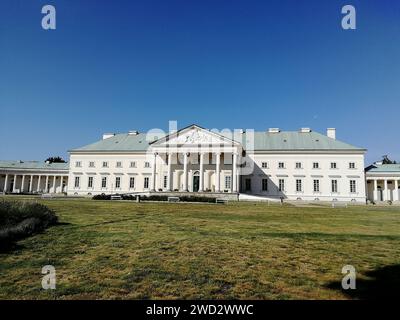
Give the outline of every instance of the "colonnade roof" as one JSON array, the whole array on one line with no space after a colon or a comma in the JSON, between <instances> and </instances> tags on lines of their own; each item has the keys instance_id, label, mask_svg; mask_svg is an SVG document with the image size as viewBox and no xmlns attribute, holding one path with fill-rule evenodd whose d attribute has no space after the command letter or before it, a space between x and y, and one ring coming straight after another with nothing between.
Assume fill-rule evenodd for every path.
<instances>
[{"instance_id":1,"label":"colonnade roof","mask_svg":"<svg viewBox=\"0 0 400 320\"><path fill-rule=\"evenodd\" d=\"M368 173L396 173L400 174L400 164L374 164L367 167L365 171Z\"/></svg>"},{"instance_id":2,"label":"colonnade roof","mask_svg":"<svg viewBox=\"0 0 400 320\"><path fill-rule=\"evenodd\" d=\"M49 171L53 170L57 171L62 170L69 170L69 164L67 163L47 163L43 161L24 161L20 160L16 161L4 161L0 160L0 169L10 170L11 169L28 169L26 170L33 169L44 170Z\"/></svg>"}]
</instances>

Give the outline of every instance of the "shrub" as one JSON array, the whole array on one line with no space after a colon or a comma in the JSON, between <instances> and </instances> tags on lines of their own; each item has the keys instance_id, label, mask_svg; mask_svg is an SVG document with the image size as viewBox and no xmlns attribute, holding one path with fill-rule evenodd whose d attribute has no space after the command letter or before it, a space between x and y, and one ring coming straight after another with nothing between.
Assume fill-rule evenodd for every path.
<instances>
[{"instance_id":1,"label":"shrub","mask_svg":"<svg viewBox=\"0 0 400 320\"><path fill-rule=\"evenodd\" d=\"M21 239L42 231L52 225L57 223L58 219L54 211L50 209L46 206L38 203L15 201L8 201L2 200L0 203L0 247L7 247L14 242Z\"/></svg>"},{"instance_id":2,"label":"shrub","mask_svg":"<svg viewBox=\"0 0 400 320\"><path fill-rule=\"evenodd\" d=\"M189 196L180 196L179 199L183 202L198 202L215 203L216 198L214 197L209 197ZM168 201L168 196L166 195L152 195L148 196L144 195L140 195L140 200L143 201ZM91 198L94 200L111 200L111 195L99 194L101 195L96 195ZM129 195L122 194L121 197L124 200L131 200L135 201L137 196L129 194Z\"/></svg>"},{"instance_id":3,"label":"shrub","mask_svg":"<svg viewBox=\"0 0 400 320\"><path fill-rule=\"evenodd\" d=\"M91 198L94 200L111 200L111 195L107 195L103 193L103 194L96 195Z\"/></svg>"},{"instance_id":4,"label":"shrub","mask_svg":"<svg viewBox=\"0 0 400 320\"><path fill-rule=\"evenodd\" d=\"M164 195L156 195L146 196L142 195L141 197L140 195L140 199L144 201L168 201L168 196Z\"/></svg>"},{"instance_id":5,"label":"shrub","mask_svg":"<svg viewBox=\"0 0 400 320\"><path fill-rule=\"evenodd\" d=\"M211 203L215 203L216 199L215 197L207 197L189 196L181 196L180 199L180 201L185 202L202 202Z\"/></svg>"}]
</instances>

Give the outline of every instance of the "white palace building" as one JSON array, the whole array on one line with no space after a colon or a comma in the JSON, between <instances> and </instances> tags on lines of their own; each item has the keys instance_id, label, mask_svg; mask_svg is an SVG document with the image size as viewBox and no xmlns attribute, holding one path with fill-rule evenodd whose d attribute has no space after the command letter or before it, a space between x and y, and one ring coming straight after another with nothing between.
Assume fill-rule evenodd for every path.
<instances>
[{"instance_id":1,"label":"white palace building","mask_svg":"<svg viewBox=\"0 0 400 320\"><path fill-rule=\"evenodd\" d=\"M0 161L0 190L4 193L65 193L71 196L90 196L98 194L154 194L177 195L192 193L202 196L226 197L234 199L281 199L303 201L339 201L365 203L367 199L374 201L399 201L400 165L384 165L376 164L364 170L364 155L366 150L337 140L335 129L327 129L326 135L315 132L308 128L303 128L298 131L284 131L274 128L264 131L242 130L218 132L214 130L208 130L194 124L167 134L158 131L143 133L135 131L119 134L104 134L100 141L78 148L70 150L70 160L68 164L58 163L49 164L32 161Z\"/></svg>"}]
</instances>

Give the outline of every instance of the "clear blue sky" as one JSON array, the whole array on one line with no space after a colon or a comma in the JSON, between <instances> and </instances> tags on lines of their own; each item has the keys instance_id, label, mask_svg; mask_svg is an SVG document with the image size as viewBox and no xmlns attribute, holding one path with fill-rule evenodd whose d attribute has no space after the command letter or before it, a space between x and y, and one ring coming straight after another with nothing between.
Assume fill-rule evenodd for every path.
<instances>
[{"instance_id":1,"label":"clear blue sky","mask_svg":"<svg viewBox=\"0 0 400 320\"><path fill-rule=\"evenodd\" d=\"M143 131L153 128L168 129L168 120L177 120L179 128L194 123L207 128L252 128L262 131L271 126L293 131L305 126L324 133L327 127L336 127L338 139L369 149L366 162L378 159L385 153L400 161L400 1L333 1L297 1L248 1L183 0L137 1L64 0L28 1L2 0L0 14L0 159L16 160L23 159L41 160L53 155L67 156L67 150L99 140L103 132L125 132L131 129ZM57 30L47 32L41 28L41 7L50 3L57 8ZM341 6L352 3L357 9L357 30L344 31L341 27Z\"/></svg>"}]
</instances>

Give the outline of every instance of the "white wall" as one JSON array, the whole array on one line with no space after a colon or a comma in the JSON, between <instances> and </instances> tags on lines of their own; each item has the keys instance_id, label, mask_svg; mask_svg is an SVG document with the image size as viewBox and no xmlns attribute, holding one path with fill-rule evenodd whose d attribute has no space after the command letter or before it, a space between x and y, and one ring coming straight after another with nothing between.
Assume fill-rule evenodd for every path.
<instances>
[{"instance_id":1,"label":"white wall","mask_svg":"<svg viewBox=\"0 0 400 320\"><path fill-rule=\"evenodd\" d=\"M365 203L364 154L309 154L254 154L245 159L249 165L254 163L253 173L242 176L240 180L240 190L245 193L245 178L251 178L251 189L249 193L273 197L278 197L282 196L287 199L294 200L300 198L308 201L318 199L322 201L331 201L335 198L339 201L355 201ZM68 195L87 195L151 191L152 183L152 155L134 153L128 154L88 154L71 154L68 191ZM165 190L163 180L168 171L165 156L161 155L157 157L156 176L156 190ZM204 189L215 189L215 164L206 164L204 166L205 175L204 180ZM183 165L178 163L174 160L172 165L173 189L181 189L183 183L182 179ZM232 174L232 166L229 162L224 164L221 160L220 184L222 192L225 188L225 176ZM191 158L188 167L188 188L192 191L192 174L200 168L195 158ZM331 193L331 181L334 179L338 181L338 193ZM283 193L278 191L278 179L285 179L285 189ZM320 192L313 192L313 179L318 179L320 183ZM302 192L296 192L296 179L302 179ZM350 193L350 180L356 180L356 193ZM262 191L262 182L264 178L268 178L268 192ZM130 176L135 178L135 188L130 190L129 185ZM121 178L121 188L115 189L116 176ZM107 177L107 188L101 188L102 177ZM93 176L93 188L88 188L88 177ZM144 178L149 177L149 188L144 188ZM75 187L75 177L80 177L80 187ZM278 169L278 162L285 162L285 169ZM302 162L302 169L296 169L296 162ZM313 169L313 162L319 162L319 169ZM331 169L331 162L336 162L338 169ZM349 162L355 162L355 169L349 169ZM130 161L136 161L136 167L130 168ZM107 168L102 167L103 160L109 163ZM268 162L268 168L262 168L262 162ZM88 167L91 161L95 162L95 168ZM117 160L123 164L121 168L116 167ZM76 167L76 161L81 161L81 167ZM145 161L150 163L150 167L145 167Z\"/></svg>"},{"instance_id":2,"label":"white wall","mask_svg":"<svg viewBox=\"0 0 400 320\"><path fill-rule=\"evenodd\" d=\"M275 197L283 197L287 199L294 200L300 198L303 200L314 200L317 198L322 201L331 201L336 198L339 201L350 201L365 202L364 154L255 154L250 156L248 162L254 161L254 169L253 173L241 178L241 191L245 191L245 178L251 178L251 192L249 193ZM338 184L338 193L331 193L331 180L337 180ZM283 193L278 191L278 183L279 179L285 179L285 190ZM314 192L313 187L313 183L314 179L320 181L320 192ZM350 180L356 180L356 192L351 194L350 190ZM296 179L302 180L302 192L296 192ZM262 191L262 179L268 179L268 191ZM285 168L280 170L278 167L278 162L284 162ZM296 162L302 162L302 169L296 169ZM349 162L355 162L355 169L349 169ZM318 162L319 168L313 170L313 162ZM331 162L336 162L337 168L331 170ZM262 162L268 162L268 168L262 168Z\"/></svg>"}]
</instances>

